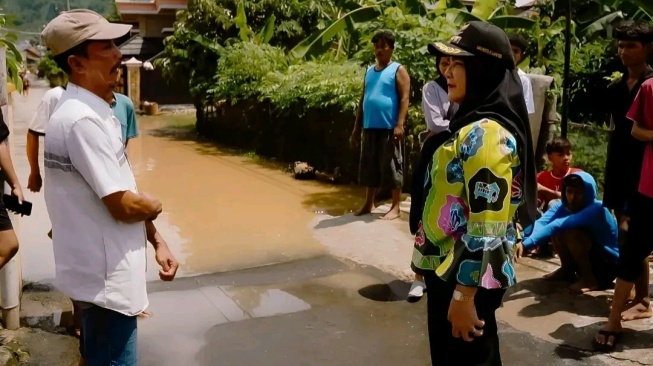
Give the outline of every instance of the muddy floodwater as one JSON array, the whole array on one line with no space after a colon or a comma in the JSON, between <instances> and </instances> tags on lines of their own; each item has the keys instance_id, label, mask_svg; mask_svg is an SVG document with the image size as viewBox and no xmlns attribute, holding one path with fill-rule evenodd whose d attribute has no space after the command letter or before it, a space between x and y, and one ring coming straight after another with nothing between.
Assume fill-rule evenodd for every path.
<instances>
[{"instance_id":1,"label":"muddy floodwater","mask_svg":"<svg viewBox=\"0 0 653 366\"><path fill-rule=\"evenodd\" d=\"M315 182L295 181L289 173L263 166L254 159L223 152L210 143L198 142L192 129L192 116L170 116L165 117L144 117L139 119L141 136L129 144L129 157L140 190L153 194L163 202L164 214L156 221L168 239L175 247L184 263L184 273L220 272L311 257L322 254L324 250L313 238L308 224L317 212L324 211L346 213L360 203L361 189L329 186Z\"/></svg>"}]
</instances>

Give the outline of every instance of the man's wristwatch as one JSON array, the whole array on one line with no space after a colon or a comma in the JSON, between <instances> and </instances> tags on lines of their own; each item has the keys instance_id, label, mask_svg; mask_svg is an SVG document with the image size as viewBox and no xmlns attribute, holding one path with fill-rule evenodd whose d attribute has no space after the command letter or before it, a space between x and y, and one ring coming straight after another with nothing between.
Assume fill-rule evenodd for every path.
<instances>
[{"instance_id":1,"label":"man's wristwatch","mask_svg":"<svg viewBox=\"0 0 653 366\"><path fill-rule=\"evenodd\" d=\"M474 296L472 296L466 295L461 292L457 290L454 290L453 295L453 300L463 302L469 302L474 300Z\"/></svg>"}]
</instances>

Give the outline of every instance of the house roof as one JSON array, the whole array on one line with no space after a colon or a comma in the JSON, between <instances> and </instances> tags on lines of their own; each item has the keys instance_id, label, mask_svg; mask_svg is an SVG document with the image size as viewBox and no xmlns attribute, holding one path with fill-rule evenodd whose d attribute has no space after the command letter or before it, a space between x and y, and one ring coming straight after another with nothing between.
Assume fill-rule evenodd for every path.
<instances>
[{"instance_id":1,"label":"house roof","mask_svg":"<svg viewBox=\"0 0 653 366\"><path fill-rule=\"evenodd\" d=\"M139 59L148 58L158 54L164 49L163 38L158 38L142 37L137 35L131 38L119 46L119 48L123 55L123 57L135 57Z\"/></svg>"}]
</instances>

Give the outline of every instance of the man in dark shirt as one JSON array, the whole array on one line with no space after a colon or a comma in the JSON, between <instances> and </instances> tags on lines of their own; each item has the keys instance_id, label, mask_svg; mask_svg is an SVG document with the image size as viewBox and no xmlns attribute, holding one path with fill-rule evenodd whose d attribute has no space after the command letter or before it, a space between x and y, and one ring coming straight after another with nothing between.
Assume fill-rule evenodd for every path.
<instances>
[{"instance_id":1,"label":"man in dark shirt","mask_svg":"<svg viewBox=\"0 0 653 366\"><path fill-rule=\"evenodd\" d=\"M653 30L646 22L626 20L615 27L615 37L618 41L618 54L626 70L622 78L611 84L608 88L607 98L604 104L610 108L611 134L608 146L603 203L608 208L614 210L619 226L619 240L623 243L628 230L629 213L628 208L637 196L644 151L646 144L633 138L631 132L634 124L626 116L643 82L647 79L653 77L653 70L646 62L653 34ZM642 264L645 268L641 277L636 281L634 298L622 315L623 320L630 320L651 317L648 284L649 280L648 259ZM613 334L602 334L597 341L601 345L611 346L616 342Z\"/></svg>"}]
</instances>

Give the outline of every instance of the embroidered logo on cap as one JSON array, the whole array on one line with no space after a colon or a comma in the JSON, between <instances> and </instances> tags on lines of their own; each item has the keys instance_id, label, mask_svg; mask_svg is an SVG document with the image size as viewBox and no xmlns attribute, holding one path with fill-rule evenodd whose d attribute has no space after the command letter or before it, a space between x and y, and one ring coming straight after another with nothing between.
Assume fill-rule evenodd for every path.
<instances>
[{"instance_id":1,"label":"embroidered logo on cap","mask_svg":"<svg viewBox=\"0 0 653 366\"><path fill-rule=\"evenodd\" d=\"M458 48L452 47L448 45L438 42L433 45L442 52L448 54L461 54L466 52Z\"/></svg>"}]
</instances>

